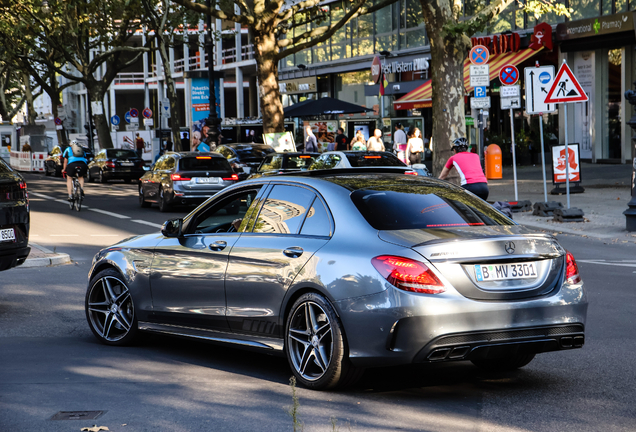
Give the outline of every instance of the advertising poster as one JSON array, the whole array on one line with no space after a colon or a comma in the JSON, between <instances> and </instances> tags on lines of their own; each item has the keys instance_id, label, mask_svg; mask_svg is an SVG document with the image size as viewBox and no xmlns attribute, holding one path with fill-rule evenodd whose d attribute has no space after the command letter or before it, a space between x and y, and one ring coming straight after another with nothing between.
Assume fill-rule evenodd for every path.
<instances>
[{"instance_id":1,"label":"advertising poster","mask_svg":"<svg viewBox=\"0 0 636 432\"><path fill-rule=\"evenodd\" d=\"M205 124L205 120L209 115L209 78L193 78L191 84L192 117L191 140L191 148L196 148L207 136L208 128ZM216 108L218 117L220 118L220 80L216 78L215 85L215 93L217 105Z\"/></svg>"},{"instance_id":2,"label":"advertising poster","mask_svg":"<svg viewBox=\"0 0 636 432\"><path fill-rule=\"evenodd\" d=\"M293 137L291 132L286 131L282 133L271 133L263 135L265 143L273 147L276 151L280 153L285 152L295 152L296 148Z\"/></svg>"},{"instance_id":3,"label":"advertising poster","mask_svg":"<svg viewBox=\"0 0 636 432\"><path fill-rule=\"evenodd\" d=\"M553 170L553 184L562 183L566 183L566 164L569 164L569 172L570 182L581 182L580 159L579 144L568 144L568 154L567 159L565 153L565 145L552 146Z\"/></svg>"},{"instance_id":4,"label":"advertising poster","mask_svg":"<svg viewBox=\"0 0 636 432\"><path fill-rule=\"evenodd\" d=\"M309 122L304 122L304 126L310 125L313 132L317 139L319 152L327 151L328 145L335 142L335 138L338 127L338 121L311 121ZM306 131L304 135L305 140L306 138Z\"/></svg>"},{"instance_id":5,"label":"advertising poster","mask_svg":"<svg viewBox=\"0 0 636 432\"><path fill-rule=\"evenodd\" d=\"M592 159L592 133L594 125L594 121L593 104L591 103L594 99L595 65L595 56L594 52L577 52L575 58L573 72L581 86L588 96L590 101L574 104L574 124L577 125L574 129L574 141L580 143L580 157L583 159Z\"/></svg>"}]
</instances>

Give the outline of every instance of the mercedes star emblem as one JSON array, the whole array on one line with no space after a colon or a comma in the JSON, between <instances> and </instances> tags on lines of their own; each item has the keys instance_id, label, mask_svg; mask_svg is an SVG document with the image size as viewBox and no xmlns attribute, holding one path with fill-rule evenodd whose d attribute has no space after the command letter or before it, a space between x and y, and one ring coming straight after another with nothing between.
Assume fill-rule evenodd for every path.
<instances>
[{"instance_id":1,"label":"mercedes star emblem","mask_svg":"<svg viewBox=\"0 0 636 432\"><path fill-rule=\"evenodd\" d=\"M513 254L515 251L515 246L514 242L510 241L507 241L504 246L507 253L509 254Z\"/></svg>"}]
</instances>

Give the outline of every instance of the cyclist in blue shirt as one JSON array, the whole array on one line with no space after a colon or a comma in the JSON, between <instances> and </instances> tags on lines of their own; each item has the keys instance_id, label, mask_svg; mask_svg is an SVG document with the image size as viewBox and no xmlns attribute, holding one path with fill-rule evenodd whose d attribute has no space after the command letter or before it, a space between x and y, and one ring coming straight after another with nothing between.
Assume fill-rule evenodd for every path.
<instances>
[{"instance_id":1,"label":"cyclist in blue shirt","mask_svg":"<svg viewBox=\"0 0 636 432\"><path fill-rule=\"evenodd\" d=\"M84 179L87 173L88 166L87 165L87 160L83 149L76 140L73 140L63 153L64 163L62 172L66 174L68 198L70 202L72 199L72 178L76 172L78 173L80 185L82 188L82 196L84 196L83 188L84 186Z\"/></svg>"}]
</instances>

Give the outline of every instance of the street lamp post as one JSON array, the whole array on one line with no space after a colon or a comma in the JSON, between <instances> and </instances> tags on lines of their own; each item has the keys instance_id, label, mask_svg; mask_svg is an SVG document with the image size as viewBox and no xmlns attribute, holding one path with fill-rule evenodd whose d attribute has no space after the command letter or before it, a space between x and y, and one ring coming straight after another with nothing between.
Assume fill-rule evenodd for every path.
<instances>
[{"instance_id":1,"label":"street lamp post","mask_svg":"<svg viewBox=\"0 0 636 432\"><path fill-rule=\"evenodd\" d=\"M208 127L208 133L205 141L212 149L212 143L218 145L219 127L221 120L217 115L216 106L215 82L214 71L214 34L212 30L212 20L211 15L207 15L207 22L208 32L206 44L206 50L208 58L209 91L209 115L205 122ZM211 8L211 0L207 0L207 6Z\"/></svg>"}]
</instances>

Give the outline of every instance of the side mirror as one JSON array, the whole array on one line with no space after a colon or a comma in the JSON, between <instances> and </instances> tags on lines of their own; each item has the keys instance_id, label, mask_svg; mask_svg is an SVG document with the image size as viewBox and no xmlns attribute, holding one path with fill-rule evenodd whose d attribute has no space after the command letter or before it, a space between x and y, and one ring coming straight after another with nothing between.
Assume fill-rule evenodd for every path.
<instances>
[{"instance_id":1,"label":"side mirror","mask_svg":"<svg viewBox=\"0 0 636 432\"><path fill-rule=\"evenodd\" d=\"M182 236L183 219L179 218L175 219L171 219L165 222L164 223L161 229L161 233L166 237L170 237L177 238Z\"/></svg>"}]
</instances>

